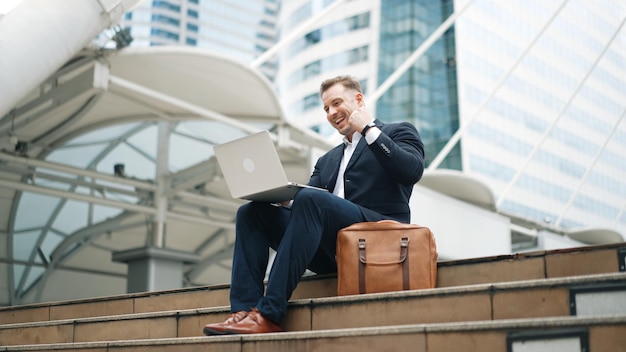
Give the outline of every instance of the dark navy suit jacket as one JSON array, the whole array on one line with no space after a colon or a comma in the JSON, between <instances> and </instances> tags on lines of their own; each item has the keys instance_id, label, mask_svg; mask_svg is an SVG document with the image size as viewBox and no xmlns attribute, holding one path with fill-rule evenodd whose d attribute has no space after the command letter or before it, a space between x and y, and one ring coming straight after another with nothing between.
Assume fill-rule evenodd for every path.
<instances>
[{"instance_id":1,"label":"dark navy suit jacket","mask_svg":"<svg viewBox=\"0 0 626 352\"><path fill-rule=\"evenodd\" d=\"M408 203L415 183L419 181L423 173L424 167L424 147L418 132L414 126L406 122L385 124L375 119L375 124L382 132L375 142L368 146L365 138L361 138L346 168L344 176L344 191L346 199L358 205L367 221L377 221L383 219L393 219L406 223L410 222L410 209ZM342 144L334 148L318 159L308 184L313 186L325 188L332 193L335 185L341 160L343 156L344 145Z\"/></svg>"}]
</instances>

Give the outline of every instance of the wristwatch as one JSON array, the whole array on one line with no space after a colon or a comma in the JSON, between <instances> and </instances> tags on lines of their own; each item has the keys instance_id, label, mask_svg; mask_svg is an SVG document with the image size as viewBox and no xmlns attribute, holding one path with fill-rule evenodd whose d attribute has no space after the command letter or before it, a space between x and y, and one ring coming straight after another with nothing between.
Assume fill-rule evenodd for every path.
<instances>
[{"instance_id":1,"label":"wristwatch","mask_svg":"<svg viewBox=\"0 0 626 352\"><path fill-rule=\"evenodd\" d=\"M372 121L371 123L368 124L362 129L361 134L363 136L365 136L367 131L371 128L376 126L375 125Z\"/></svg>"}]
</instances>

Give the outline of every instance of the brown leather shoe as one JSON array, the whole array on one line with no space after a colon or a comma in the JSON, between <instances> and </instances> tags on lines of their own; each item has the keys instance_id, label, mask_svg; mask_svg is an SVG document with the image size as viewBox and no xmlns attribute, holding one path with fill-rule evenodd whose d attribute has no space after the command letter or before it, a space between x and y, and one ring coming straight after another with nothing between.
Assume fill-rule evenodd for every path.
<instances>
[{"instance_id":1,"label":"brown leather shoe","mask_svg":"<svg viewBox=\"0 0 626 352\"><path fill-rule=\"evenodd\" d=\"M228 319L222 323L214 323L205 325L204 330L203 328L203 333L208 336L215 335L221 335L225 334L225 329L227 326L235 324L246 318L249 312L245 311L240 311L238 312L232 313Z\"/></svg>"},{"instance_id":2,"label":"brown leather shoe","mask_svg":"<svg viewBox=\"0 0 626 352\"><path fill-rule=\"evenodd\" d=\"M284 332L279 325L266 318L254 307L251 312L242 320L234 324L226 326L224 330L226 334L254 334L259 333Z\"/></svg>"}]
</instances>

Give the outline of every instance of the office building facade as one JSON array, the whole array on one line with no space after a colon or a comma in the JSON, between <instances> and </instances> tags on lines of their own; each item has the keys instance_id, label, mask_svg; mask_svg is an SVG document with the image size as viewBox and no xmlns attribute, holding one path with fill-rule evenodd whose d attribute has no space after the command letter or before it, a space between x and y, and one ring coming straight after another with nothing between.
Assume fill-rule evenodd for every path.
<instances>
[{"instance_id":1,"label":"office building facade","mask_svg":"<svg viewBox=\"0 0 626 352\"><path fill-rule=\"evenodd\" d=\"M274 45L277 37L275 20L280 8L278 0L246 0L238 1L216 0L151 0L144 2L135 10L126 14L121 26L130 28L133 39L132 46L181 45L200 47L223 54L247 64ZM272 79L276 71L275 62L270 60L259 68L268 78Z\"/></svg>"},{"instance_id":2,"label":"office building facade","mask_svg":"<svg viewBox=\"0 0 626 352\"><path fill-rule=\"evenodd\" d=\"M582 0L540 2L479 0L435 1L394 0L348 1L325 15L310 30L281 53L276 84L288 117L294 122L331 137L334 132L327 127L316 89L322 79L339 74L350 74L359 78L367 96L381 96L375 101L368 101L369 108L384 121L410 121L418 127L426 144L427 161L430 168L456 169L485 182L493 190L498 211L557 229L568 229L589 227L614 229L626 235L626 125L624 121L626 81L626 32L623 28L626 4L610 1L591 2ZM332 1L300 0L283 4L278 23L281 34L290 31L296 23L305 21L332 5ZM414 52L422 47L451 15L459 15L393 84L381 94L377 91Z\"/></svg>"}]
</instances>

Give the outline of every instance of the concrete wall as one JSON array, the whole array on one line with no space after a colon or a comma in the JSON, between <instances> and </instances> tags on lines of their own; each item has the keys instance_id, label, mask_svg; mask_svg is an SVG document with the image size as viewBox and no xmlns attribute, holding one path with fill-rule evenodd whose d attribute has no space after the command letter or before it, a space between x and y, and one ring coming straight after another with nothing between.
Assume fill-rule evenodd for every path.
<instances>
[{"instance_id":1,"label":"concrete wall","mask_svg":"<svg viewBox=\"0 0 626 352\"><path fill-rule=\"evenodd\" d=\"M507 254L511 254L511 234L509 226L510 220L506 217L431 190L418 184L415 188L410 203L412 211L412 223L423 225L429 227L435 236L440 259L457 259Z\"/></svg>"}]
</instances>

